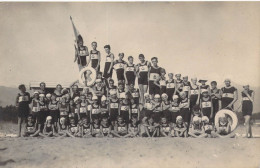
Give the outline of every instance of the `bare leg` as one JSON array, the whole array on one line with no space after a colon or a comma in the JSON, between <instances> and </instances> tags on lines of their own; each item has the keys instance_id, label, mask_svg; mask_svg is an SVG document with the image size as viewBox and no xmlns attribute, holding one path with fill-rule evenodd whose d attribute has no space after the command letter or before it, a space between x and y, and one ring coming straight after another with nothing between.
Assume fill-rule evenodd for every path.
<instances>
[{"instance_id":1,"label":"bare leg","mask_svg":"<svg viewBox=\"0 0 260 168\"><path fill-rule=\"evenodd\" d=\"M121 138L121 137L117 132L113 131L111 133L116 137Z\"/></svg>"},{"instance_id":2,"label":"bare leg","mask_svg":"<svg viewBox=\"0 0 260 168\"><path fill-rule=\"evenodd\" d=\"M18 137L21 137L21 132L22 122L22 118L20 117L18 117Z\"/></svg>"},{"instance_id":3,"label":"bare leg","mask_svg":"<svg viewBox=\"0 0 260 168\"><path fill-rule=\"evenodd\" d=\"M140 100L140 104L144 104L144 88L142 84L139 84Z\"/></svg>"},{"instance_id":4,"label":"bare leg","mask_svg":"<svg viewBox=\"0 0 260 168\"><path fill-rule=\"evenodd\" d=\"M245 120L246 132L246 137L250 138L248 137L250 137L249 133L250 135L250 130L251 126L250 123L250 118L252 118L248 115L244 116Z\"/></svg>"}]
</instances>

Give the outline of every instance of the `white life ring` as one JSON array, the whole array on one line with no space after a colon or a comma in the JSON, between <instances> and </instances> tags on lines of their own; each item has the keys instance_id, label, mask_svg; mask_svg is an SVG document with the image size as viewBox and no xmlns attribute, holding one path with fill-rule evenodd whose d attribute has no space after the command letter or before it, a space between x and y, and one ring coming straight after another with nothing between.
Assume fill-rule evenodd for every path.
<instances>
[{"instance_id":1,"label":"white life ring","mask_svg":"<svg viewBox=\"0 0 260 168\"><path fill-rule=\"evenodd\" d=\"M233 111L225 109L221 109L223 110L218 111L215 116L215 127L218 123L219 119L220 116L224 114L230 116L232 120L231 131L234 131L236 128L238 124L238 118L236 114L236 113L233 112Z\"/></svg>"},{"instance_id":2,"label":"white life ring","mask_svg":"<svg viewBox=\"0 0 260 168\"><path fill-rule=\"evenodd\" d=\"M95 82L96 78L96 70L94 68L90 67L86 67L82 69L79 74L79 83L84 86L90 86ZM92 73L87 74L87 78L88 80L88 76L90 80L86 83L84 78L83 77L84 72L89 72L89 71Z\"/></svg>"}]
</instances>

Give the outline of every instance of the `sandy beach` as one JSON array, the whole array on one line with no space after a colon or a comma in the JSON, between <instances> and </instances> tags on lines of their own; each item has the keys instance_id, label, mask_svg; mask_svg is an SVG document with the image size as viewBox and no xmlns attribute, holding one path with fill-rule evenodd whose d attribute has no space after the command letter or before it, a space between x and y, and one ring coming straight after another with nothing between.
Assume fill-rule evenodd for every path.
<instances>
[{"instance_id":1,"label":"sandy beach","mask_svg":"<svg viewBox=\"0 0 260 168\"><path fill-rule=\"evenodd\" d=\"M76 168L94 167L92 168L126 168L131 167L144 168L148 167L153 168L162 167L166 168L170 167L201 168L217 167L234 168L256 168L260 166L260 138L254 138L248 139L240 137L229 139L210 139L178 138L141 138L129 139L105 138L101 139L95 138L86 139L78 138L63 138L59 137L51 138L14 138L6 137L0 139L0 167L33 168L35 167L40 168L54 167L61 168L67 167ZM254 134L260 133L260 127L253 127ZM241 127L236 130L237 133L244 133ZM1 129L6 128L2 126Z\"/></svg>"}]
</instances>

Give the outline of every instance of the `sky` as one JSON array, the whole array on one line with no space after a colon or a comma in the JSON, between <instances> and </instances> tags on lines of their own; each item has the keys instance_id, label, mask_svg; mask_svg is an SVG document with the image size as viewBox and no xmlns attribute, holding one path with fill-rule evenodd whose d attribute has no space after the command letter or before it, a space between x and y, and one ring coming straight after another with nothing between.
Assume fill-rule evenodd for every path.
<instances>
[{"instance_id":1,"label":"sky","mask_svg":"<svg viewBox=\"0 0 260 168\"><path fill-rule=\"evenodd\" d=\"M112 53L117 57L119 52L124 52L126 57L132 55L135 63L138 63L138 55L142 52L149 61L154 56L159 58L159 66L165 68L167 72L175 73L179 72L192 77L205 78L209 80L216 80L221 84L225 78L231 78L231 80L239 84L249 84L253 86L260 86L260 2L157 2L149 3L140 2L110 3L98 2L96 3L0 3L0 85L7 86L16 86L21 83L27 84L31 81L75 81L78 77L78 69L77 64L73 62L74 58L74 36L72 27L69 17L72 16L76 27L82 35L85 43L90 50L92 41L97 41L98 48L101 52L101 69L103 70L105 55L103 45L110 44Z\"/></svg>"}]
</instances>

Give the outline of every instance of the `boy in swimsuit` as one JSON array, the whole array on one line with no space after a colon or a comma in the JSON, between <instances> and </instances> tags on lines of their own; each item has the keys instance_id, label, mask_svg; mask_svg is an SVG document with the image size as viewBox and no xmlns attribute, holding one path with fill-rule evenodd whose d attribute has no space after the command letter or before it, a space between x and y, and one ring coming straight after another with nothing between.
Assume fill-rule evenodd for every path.
<instances>
[{"instance_id":1,"label":"boy in swimsuit","mask_svg":"<svg viewBox=\"0 0 260 168\"><path fill-rule=\"evenodd\" d=\"M54 132L54 125L52 123L52 118L53 117L49 116L46 118L46 122L44 126L43 133L39 133L40 135L45 137L49 137L53 136Z\"/></svg>"},{"instance_id":2,"label":"boy in swimsuit","mask_svg":"<svg viewBox=\"0 0 260 168\"><path fill-rule=\"evenodd\" d=\"M26 89L25 85L21 84L23 85L19 85L19 87L18 87L20 91L20 94L19 92L16 98L16 106L18 109L18 137L22 136L21 135L21 131L23 122L24 121L25 123L29 114L29 110L30 112L29 106L31 98L29 93L25 91L27 90Z\"/></svg>"},{"instance_id":3,"label":"boy in swimsuit","mask_svg":"<svg viewBox=\"0 0 260 168\"><path fill-rule=\"evenodd\" d=\"M111 133L112 126L111 125L109 121L107 116L103 116L101 123L101 128L100 126L101 130L101 133L103 137L109 137L109 138L113 137Z\"/></svg>"},{"instance_id":4,"label":"boy in swimsuit","mask_svg":"<svg viewBox=\"0 0 260 168\"><path fill-rule=\"evenodd\" d=\"M35 121L34 120L32 115L28 115L27 122L25 126L24 136L29 136L34 137L38 135L39 135L40 131L41 130L37 130L37 125Z\"/></svg>"},{"instance_id":5,"label":"boy in swimsuit","mask_svg":"<svg viewBox=\"0 0 260 168\"><path fill-rule=\"evenodd\" d=\"M211 132L211 134L213 137L226 138L234 138L236 134L232 133L231 128L232 121L230 117L229 117L224 114L223 114L219 116L219 120L215 126L216 126L216 132Z\"/></svg>"},{"instance_id":6,"label":"boy in swimsuit","mask_svg":"<svg viewBox=\"0 0 260 168\"><path fill-rule=\"evenodd\" d=\"M91 132L91 125L87 117L83 117L81 121L80 127L80 131L81 137L88 138L92 137Z\"/></svg>"},{"instance_id":7,"label":"boy in swimsuit","mask_svg":"<svg viewBox=\"0 0 260 168\"><path fill-rule=\"evenodd\" d=\"M175 136L178 137L187 137L187 127L183 120L182 116L177 116L176 120L176 124L174 128Z\"/></svg>"},{"instance_id":8,"label":"boy in swimsuit","mask_svg":"<svg viewBox=\"0 0 260 168\"><path fill-rule=\"evenodd\" d=\"M161 102L162 114L165 118L166 116L167 121L171 122L172 121L171 110L171 104L169 100L168 102L168 97L166 93L163 93L161 97L162 97L162 104Z\"/></svg>"},{"instance_id":9,"label":"boy in swimsuit","mask_svg":"<svg viewBox=\"0 0 260 168\"><path fill-rule=\"evenodd\" d=\"M166 93L168 96L168 100L171 101L172 101L172 96L176 94L176 88L175 90L176 86L176 82L174 78L173 80L173 73L168 73L168 78L169 78L166 82Z\"/></svg>"},{"instance_id":10,"label":"boy in swimsuit","mask_svg":"<svg viewBox=\"0 0 260 168\"><path fill-rule=\"evenodd\" d=\"M64 137L69 136L68 131L68 127L67 123L66 118L62 117L61 116L60 121L58 124L58 135Z\"/></svg>"},{"instance_id":11,"label":"boy in swimsuit","mask_svg":"<svg viewBox=\"0 0 260 168\"><path fill-rule=\"evenodd\" d=\"M130 138L138 137L139 135L140 129L140 125L138 120L137 115L132 115L130 123L128 125L128 134L124 137L132 137Z\"/></svg>"},{"instance_id":12,"label":"boy in swimsuit","mask_svg":"<svg viewBox=\"0 0 260 168\"><path fill-rule=\"evenodd\" d=\"M148 123L144 125L146 126L145 129L145 133L142 134L142 137L158 137L159 135L159 124L154 122L154 119L151 117L148 118Z\"/></svg>"},{"instance_id":13,"label":"boy in swimsuit","mask_svg":"<svg viewBox=\"0 0 260 168\"><path fill-rule=\"evenodd\" d=\"M177 116L181 115L180 114L180 110L179 103L180 105L179 100L179 96L177 95L173 95L173 99L172 97L173 101L171 102L171 106L169 110L170 110L171 118L171 120L174 126L176 124L176 120Z\"/></svg>"},{"instance_id":14,"label":"boy in swimsuit","mask_svg":"<svg viewBox=\"0 0 260 168\"><path fill-rule=\"evenodd\" d=\"M93 123L91 129L91 133L93 137L100 137L98 138L103 137L101 130L101 127L100 122L98 118L93 118Z\"/></svg>"},{"instance_id":15,"label":"boy in swimsuit","mask_svg":"<svg viewBox=\"0 0 260 168\"><path fill-rule=\"evenodd\" d=\"M211 138L211 136L212 138L211 133L214 129L212 124L210 124L210 121L208 117L207 116L203 116L202 118L202 122L203 128L204 129L206 134L207 134L207 138Z\"/></svg>"},{"instance_id":16,"label":"boy in swimsuit","mask_svg":"<svg viewBox=\"0 0 260 168\"><path fill-rule=\"evenodd\" d=\"M160 136L165 137L171 137L172 135L172 128L171 124L167 122L167 118L164 116L161 117L160 130Z\"/></svg>"},{"instance_id":17,"label":"boy in swimsuit","mask_svg":"<svg viewBox=\"0 0 260 168\"><path fill-rule=\"evenodd\" d=\"M188 133L191 137L196 138L204 138L208 136L205 132L204 127L203 129L201 118L197 116L194 116L192 120L191 128L190 128Z\"/></svg>"},{"instance_id":18,"label":"boy in swimsuit","mask_svg":"<svg viewBox=\"0 0 260 168\"><path fill-rule=\"evenodd\" d=\"M113 129L112 133L115 137L122 138L126 136L127 136L127 125L123 119L123 118L122 116L118 116L117 121L115 125L114 130Z\"/></svg>"},{"instance_id":19,"label":"boy in swimsuit","mask_svg":"<svg viewBox=\"0 0 260 168\"><path fill-rule=\"evenodd\" d=\"M74 118L70 118L69 121L70 123L68 127L68 133L67 133L69 137L70 137L74 138L80 136L79 131L79 127L76 123Z\"/></svg>"}]
</instances>

